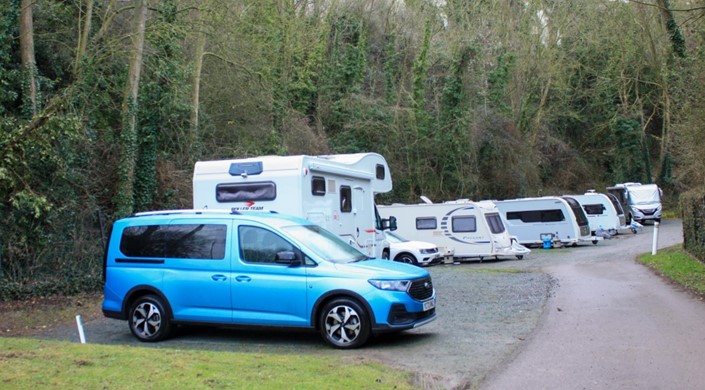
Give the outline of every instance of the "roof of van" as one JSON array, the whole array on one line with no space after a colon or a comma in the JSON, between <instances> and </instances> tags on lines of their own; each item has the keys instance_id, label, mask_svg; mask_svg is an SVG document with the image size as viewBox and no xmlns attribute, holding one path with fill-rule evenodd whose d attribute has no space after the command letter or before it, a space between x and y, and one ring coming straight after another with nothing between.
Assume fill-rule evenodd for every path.
<instances>
[{"instance_id":1,"label":"roof of van","mask_svg":"<svg viewBox=\"0 0 705 390\"><path fill-rule=\"evenodd\" d=\"M223 209L181 209L177 210L164 210L144 212L137 213L122 220L148 220L152 219L156 220L175 219L222 219L227 220L235 218L242 219L247 219L255 221L260 220L266 220L267 223L277 227L293 224L302 225L310 225L314 223L304 219L286 214L281 214L274 211L234 211Z\"/></svg>"}]
</instances>

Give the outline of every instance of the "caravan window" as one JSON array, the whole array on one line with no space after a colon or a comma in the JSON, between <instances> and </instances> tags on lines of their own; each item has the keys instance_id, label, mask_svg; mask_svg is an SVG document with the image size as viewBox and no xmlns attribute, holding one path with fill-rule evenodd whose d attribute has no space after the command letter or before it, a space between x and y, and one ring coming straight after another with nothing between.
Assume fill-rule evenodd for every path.
<instances>
[{"instance_id":1,"label":"caravan window","mask_svg":"<svg viewBox=\"0 0 705 390\"><path fill-rule=\"evenodd\" d=\"M504 232L505 228L498 213L490 213L485 216L491 232L493 234L499 234Z\"/></svg>"},{"instance_id":2,"label":"caravan window","mask_svg":"<svg viewBox=\"0 0 705 390\"><path fill-rule=\"evenodd\" d=\"M376 166L376 178L381 180L385 179L386 175L386 173L384 165L378 164Z\"/></svg>"},{"instance_id":3,"label":"caravan window","mask_svg":"<svg viewBox=\"0 0 705 390\"><path fill-rule=\"evenodd\" d=\"M551 210L534 210L510 212L507 212L507 220L520 220L524 223L535 223L560 222L565 220L563 212L559 209L555 209Z\"/></svg>"},{"instance_id":4,"label":"caravan window","mask_svg":"<svg viewBox=\"0 0 705 390\"><path fill-rule=\"evenodd\" d=\"M476 220L475 216L452 216L452 232L477 232Z\"/></svg>"},{"instance_id":5,"label":"caravan window","mask_svg":"<svg viewBox=\"0 0 705 390\"><path fill-rule=\"evenodd\" d=\"M326 187L325 178L320 176L313 176L312 179L312 195L317 196L324 196L326 192Z\"/></svg>"},{"instance_id":6,"label":"caravan window","mask_svg":"<svg viewBox=\"0 0 705 390\"><path fill-rule=\"evenodd\" d=\"M607 209L601 204L586 204L582 206L584 207L583 208L588 215L601 215Z\"/></svg>"},{"instance_id":7,"label":"caravan window","mask_svg":"<svg viewBox=\"0 0 705 390\"><path fill-rule=\"evenodd\" d=\"M163 225L152 225L132 226L123 230L120 246L120 251L126 256L131 257L154 258L203 259L225 259L225 246L227 226L219 224L165 224Z\"/></svg>"},{"instance_id":8,"label":"caravan window","mask_svg":"<svg viewBox=\"0 0 705 390\"><path fill-rule=\"evenodd\" d=\"M437 221L435 217L420 217L416 218L416 229L419 230L433 230L437 228Z\"/></svg>"},{"instance_id":9,"label":"caravan window","mask_svg":"<svg viewBox=\"0 0 705 390\"><path fill-rule=\"evenodd\" d=\"M352 194L350 186L340 186L340 208L341 212L352 212Z\"/></svg>"},{"instance_id":10,"label":"caravan window","mask_svg":"<svg viewBox=\"0 0 705 390\"><path fill-rule=\"evenodd\" d=\"M276 197L276 185L272 182L252 182L250 183L236 183L218 184L216 187L216 200L219 202L235 202L258 201L263 201L274 200Z\"/></svg>"}]
</instances>

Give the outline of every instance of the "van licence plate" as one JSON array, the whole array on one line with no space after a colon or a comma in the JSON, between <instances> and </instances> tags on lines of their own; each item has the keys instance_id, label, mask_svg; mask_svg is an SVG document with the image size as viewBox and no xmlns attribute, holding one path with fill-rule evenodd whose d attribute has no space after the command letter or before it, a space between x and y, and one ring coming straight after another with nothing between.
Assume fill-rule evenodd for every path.
<instances>
[{"instance_id":1,"label":"van licence plate","mask_svg":"<svg viewBox=\"0 0 705 390\"><path fill-rule=\"evenodd\" d=\"M435 298L432 299L424 302L423 303L423 311L427 311L432 309L435 308Z\"/></svg>"}]
</instances>

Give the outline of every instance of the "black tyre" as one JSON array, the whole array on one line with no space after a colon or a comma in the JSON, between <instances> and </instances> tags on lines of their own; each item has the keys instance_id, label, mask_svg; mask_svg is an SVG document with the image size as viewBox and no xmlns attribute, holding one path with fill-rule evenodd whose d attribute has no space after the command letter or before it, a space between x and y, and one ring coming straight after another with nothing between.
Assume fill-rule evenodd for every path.
<instances>
[{"instance_id":1,"label":"black tyre","mask_svg":"<svg viewBox=\"0 0 705 390\"><path fill-rule=\"evenodd\" d=\"M155 295L146 295L136 299L130 308L128 315L128 322L130 330L137 339L144 342L154 342L162 340L168 337L171 330L171 326L168 313L165 305L161 298Z\"/></svg>"},{"instance_id":2,"label":"black tyre","mask_svg":"<svg viewBox=\"0 0 705 390\"><path fill-rule=\"evenodd\" d=\"M388 249L384 249L382 253L382 258L385 259L390 259L390 253Z\"/></svg>"},{"instance_id":3,"label":"black tyre","mask_svg":"<svg viewBox=\"0 0 705 390\"><path fill-rule=\"evenodd\" d=\"M416 258L412 255L408 253L402 253L395 258L395 261L406 263L414 265L418 265L418 262Z\"/></svg>"},{"instance_id":4,"label":"black tyre","mask_svg":"<svg viewBox=\"0 0 705 390\"><path fill-rule=\"evenodd\" d=\"M522 255L516 255L516 258L519 260L521 260L525 257Z\"/></svg>"},{"instance_id":5,"label":"black tyre","mask_svg":"<svg viewBox=\"0 0 705 390\"><path fill-rule=\"evenodd\" d=\"M342 349L348 349L357 348L363 345L369 340L371 333L371 327L368 315L363 307L355 300L348 298L336 298L325 305L321 311L319 318L319 326L320 332L324 340L331 346Z\"/></svg>"}]
</instances>

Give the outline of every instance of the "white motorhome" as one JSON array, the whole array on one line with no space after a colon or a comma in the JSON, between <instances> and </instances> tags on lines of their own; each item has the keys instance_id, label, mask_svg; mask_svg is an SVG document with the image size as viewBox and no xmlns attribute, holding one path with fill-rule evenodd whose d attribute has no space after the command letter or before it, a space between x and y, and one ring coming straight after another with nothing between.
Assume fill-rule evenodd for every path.
<instances>
[{"instance_id":1,"label":"white motorhome","mask_svg":"<svg viewBox=\"0 0 705 390\"><path fill-rule=\"evenodd\" d=\"M569 195L578 202L583 209L587 218L591 233L595 236L599 231L610 236L616 235L620 229L625 229L623 216L621 220L615 206L607 195L599 193L593 191L589 191L582 195Z\"/></svg>"},{"instance_id":2,"label":"white motorhome","mask_svg":"<svg viewBox=\"0 0 705 390\"><path fill-rule=\"evenodd\" d=\"M435 243L443 253L453 253L454 259L476 259L514 257L520 259L529 254L530 250L512 241L500 217L497 209L492 201L473 202L469 200L448 201L441 203L432 203L428 198L422 197L426 203L416 204L395 204L377 207L381 216L389 218L396 216L397 232L410 239Z\"/></svg>"},{"instance_id":3,"label":"white motorhome","mask_svg":"<svg viewBox=\"0 0 705 390\"><path fill-rule=\"evenodd\" d=\"M378 216L374 200L375 194L389 192L392 188L392 180L387 162L381 155L374 153L349 154L316 156L301 155L289 156L270 156L214 161L200 161L195 164L193 179L193 205L195 209L268 210L305 218L333 232L371 257L389 258L389 243L386 239L383 230L390 227L389 221L382 221Z\"/></svg>"},{"instance_id":4,"label":"white motorhome","mask_svg":"<svg viewBox=\"0 0 705 390\"><path fill-rule=\"evenodd\" d=\"M626 215L626 224L630 224L632 220L642 223L648 221L660 222L662 213L661 197L662 193L661 189L655 184L644 184L632 182L618 184L607 188L608 192L616 197L621 203Z\"/></svg>"},{"instance_id":5,"label":"white motorhome","mask_svg":"<svg viewBox=\"0 0 705 390\"><path fill-rule=\"evenodd\" d=\"M510 234L516 237L520 244L527 245L542 245L547 237L553 243L559 242L563 245L576 245L580 243L591 242L595 245L600 238L591 235L587 219L579 203L571 197L561 197L547 196L545 197L525 198L495 201L497 207Z\"/></svg>"}]
</instances>

